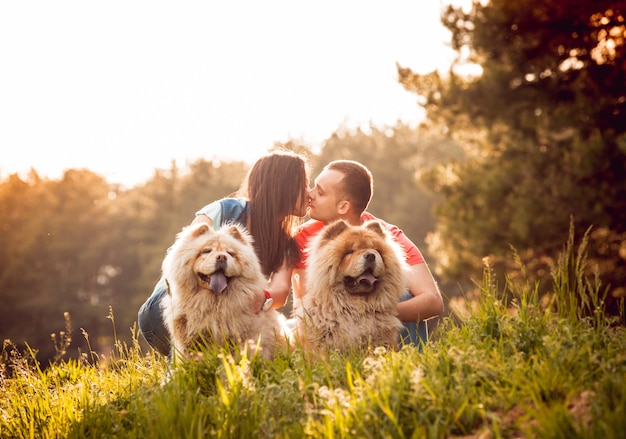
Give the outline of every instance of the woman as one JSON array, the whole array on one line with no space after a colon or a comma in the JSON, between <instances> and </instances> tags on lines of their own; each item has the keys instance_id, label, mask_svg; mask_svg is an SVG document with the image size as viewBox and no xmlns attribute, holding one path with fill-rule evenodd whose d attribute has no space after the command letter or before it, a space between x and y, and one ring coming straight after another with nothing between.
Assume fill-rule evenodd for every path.
<instances>
[{"instance_id":1,"label":"woman","mask_svg":"<svg viewBox=\"0 0 626 439\"><path fill-rule=\"evenodd\" d=\"M226 223L237 223L247 228L254 240L255 249L263 270L269 281L267 290L259 291L256 311L278 308L284 305L290 292L290 278L293 265L299 260L299 249L291 233L298 219L306 214L308 195L308 179L305 159L296 153L285 151L271 153L259 159L250 169L235 198L226 198L214 202L197 211L193 222L207 222L216 230ZM138 314L138 325L143 336L152 347L163 355L171 353L167 330L162 319L160 302L167 293L165 282L161 279L157 284L152 294L141 307Z\"/></svg>"}]
</instances>

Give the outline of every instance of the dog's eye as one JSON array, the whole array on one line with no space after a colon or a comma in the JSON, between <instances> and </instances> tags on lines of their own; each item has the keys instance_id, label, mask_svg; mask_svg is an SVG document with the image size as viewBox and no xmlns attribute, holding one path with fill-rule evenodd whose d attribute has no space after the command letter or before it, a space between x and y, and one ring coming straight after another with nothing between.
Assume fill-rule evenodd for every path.
<instances>
[{"instance_id":1,"label":"dog's eye","mask_svg":"<svg viewBox=\"0 0 626 439\"><path fill-rule=\"evenodd\" d=\"M235 257L235 253L231 251L226 252L232 257Z\"/></svg>"},{"instance_id":2,"label":"dog's eye","mask_svg":"<svg viewBox=\"0 0 626 439\"><path fill-rule=\"evenodd\" d=\"M354 253L354 250L352 249L350 249L345 251L343 256L345 257L350 255Z\"/></svg>"},{"instance_id":3,"label":"dog's eye","mask_svg":"<svg viewBox=\"0 0 626 439\"><path fill-rule=\"evenodd\" d=\"M206 248L201 251L201 254L208 254L212 252L212 248Z\"/></svg>"}]
</instances>

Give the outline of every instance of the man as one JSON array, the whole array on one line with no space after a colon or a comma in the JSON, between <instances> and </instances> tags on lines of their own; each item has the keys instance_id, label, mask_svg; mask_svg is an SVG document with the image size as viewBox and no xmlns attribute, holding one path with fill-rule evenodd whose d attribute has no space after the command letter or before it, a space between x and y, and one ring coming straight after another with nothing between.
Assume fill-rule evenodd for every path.
<instances>
[{"instance_id":1,"label":"man","mask_svg":"<svg viewBox=\"0 0 626 439\"><path fill-rule=\"evenodd\" d=\"M377 219L366 211L373 193L373 179L369 170L358 162L346 160L338 160L328 163L315 181L315 186L309 193L309 215L311 220L299 227L296 238L301 254L301 260L294 268L292 275L292 282L294 293L294 307L298 307L305 292L306 248L310 239L318 233L326 224L342 219L353 225L360 225L368 220ZM441 294L432 275L419 250L404 234L401 229L378 219L403 249L408 263L411 269L407 279L407 291L398 303L397 316L403 323L405 327L401 334L402 341L420 346L427 341L428 334L426 320L439 315L443 312L443 302Z\"/></svg>"}]
</instances>

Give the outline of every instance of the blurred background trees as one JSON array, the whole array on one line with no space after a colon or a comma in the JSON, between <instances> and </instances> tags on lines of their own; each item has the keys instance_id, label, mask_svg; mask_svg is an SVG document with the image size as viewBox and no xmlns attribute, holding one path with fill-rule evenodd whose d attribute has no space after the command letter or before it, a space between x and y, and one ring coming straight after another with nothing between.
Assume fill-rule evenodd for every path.
<instances>
[{"instance_id":1,"label":"blurred background trees","mask_svg":"<svg viewBox=\"0 0 626 439\"><path fill-rule=\"evenodd\" d=\"M441 125L464 146L468 160L456 163L447 173L431 174L431 183L445 199L437 211L437 229L430 239L432 252L447 255L439 266L440 274L457 278L480 270L482 257L493 253L495 264L508 265L505 256L512 244L535 278L545 278L549 273L548 265L562 248L569 221L573 218L578 239L592 226L589 248L591 267L597 266L606 282L610 283L609 301L625 295L626 269L626 5L623 1L595 0L525 0L517 1L493 0L489 2L475 1L471 11L449 6L441 18L452 34L452 46L459 55L447 76L436 73L420 75L402 66L398 67L400 82L409 90L417 94L431 122Z\"/></svg>"},{"instance_id":2,"label":"blurred background trees","mask_svg":"<svg viewBox=\"0 0 626 439\"><path fill-rule=\"evenodd\" d=\"M482 274L482 258L491 255L495 269L515 276L521 273L510 251L513 245L531 280L546 280L552 263L566 243L571 217L579 239L591 225L588 266L597 268L614 304L626 294L626 100L625 15L623 2L558 0L495 1L474 4L470 11L449 7L441 18L451 32L452 46L460 55L448 74L420 74L398 65L399 80L427 110L427 120L420 126L340 128L315 151L296 141L273 145L307 154L314 179L327 162L339 158L358 160L370 168L376 181L370 212L401 227L424 253L447 299L467 291ZM73 346L88 351L79 328L88 332L92 349L108 354L114 341L108 307L113 309L117 337L129 341L139 306L147 298L159 276L161 260L179 230L190 222L197 208L236 191L249 165L243 162L217 162L200 159L180 169L174 162L168 170L157 170L149 181L130 189L117 188L89 170L68 170L60 180L41 179L34 170L24 178L13 175L0 183L0 336L39 349L38 359L45 364L55 353L49 334L64 329L63 312L71 312Z\"/></svg>"}]
</instances>

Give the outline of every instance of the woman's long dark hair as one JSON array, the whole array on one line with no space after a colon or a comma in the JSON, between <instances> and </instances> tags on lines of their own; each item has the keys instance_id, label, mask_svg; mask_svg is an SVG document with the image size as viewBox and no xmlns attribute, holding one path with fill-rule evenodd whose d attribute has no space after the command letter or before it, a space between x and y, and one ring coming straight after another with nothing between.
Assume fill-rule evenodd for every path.
<instances>
[{"instance_id":1,"label":"woman's long dark hair","mask_svg":"<svg viewBox=\"0 0 626 439\"><path fill-rule=\"evenodd\" d=\"M249 231L254 240L254 245L265 275L269 276L280 268L284 259L291 265L295 264L298 260L299 256L298 246L293 238L293 230L299 218L291 214L299 203L306 203L306 197L307 173L306 162L303 156L289 151L275 151L261 158L251 167L237 195L247 198L250 203Z\"/></svg>"}]
</instances>

